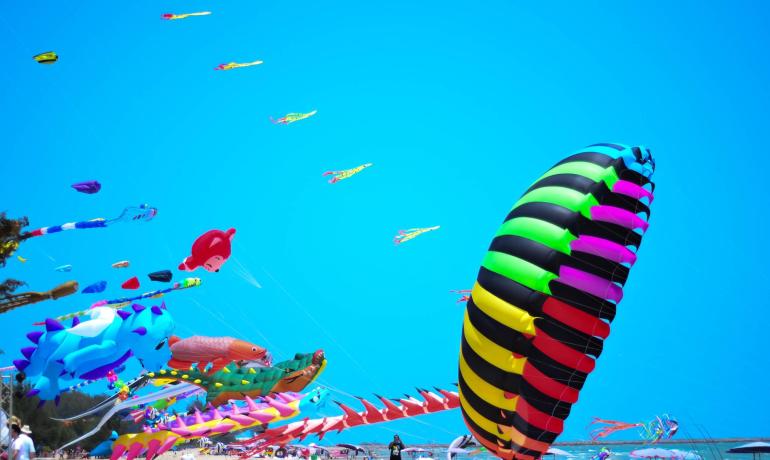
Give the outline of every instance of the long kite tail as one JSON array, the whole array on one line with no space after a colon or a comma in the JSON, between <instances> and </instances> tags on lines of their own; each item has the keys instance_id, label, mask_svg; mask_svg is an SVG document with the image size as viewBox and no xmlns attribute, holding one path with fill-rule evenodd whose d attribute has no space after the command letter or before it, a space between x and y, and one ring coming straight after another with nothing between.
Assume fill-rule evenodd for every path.
<instances>
[{"instance_id":1,"label":"long kite tail","mask_svg":"<svg viewBox=\"0 0 770 460\"><path fill-rule=\"evenodd\" d=\"M120 402L115 405L104 415L93 429L76 439L71 441L60 447L60 450L80 442L96 434L107 421L116 413L134 406L134 405L152 402L163 397L168 397L190 390L182 385L167 388L158 392L132 399Z\"/></svg>"},{"instance_id":2,"label":"long kite tail","mask_svg":"<svg viewBox=\"0 0 770 460\"><path fill-rule=\"evenodd\" d=\"M115 403L118 399L118 393L116 393L97 404L91 408L80 414L65 418L56 418L52 417L53 420L65 422L68 421L74 421L105 410L115 405ZM128 382L127 385L132 393L133 392L145 386L149 381L147 374L143 374ZM63 391L74 391L81 387L97 381L98 380L91 380L70 387Z\"/></svg>"},{"instance_id":3,"label":"long kite tail","mask_svg":"<svg viewBox=\"0 0 770 460\"><path fill-rule=\"evenodd\" d=\"M359 399L365 410L358 411L342 403L335 401L342 411L342 415L333 416L316 419L306 419L273 428L268 427L263 433L244 441L236 441L235 444L248 446L252 448L241 454L241 459L246 459L262 451L269 445L286 445L296 439L303 439L310 435L315 435L321 440L327 433L338 432L360 425L367 425L454 409L459 407L459 394L455 392L437 389L438 393L418 388L417 390L422 399L415 398L408 395L404 398L391 400L377 395L384 407L380 408L363 398Z\"/></svg>"},{"instance_id":4,"label":"long kite tail","mask_svg":"<svg viewBox=\"0 0 770 460\"><path fill-rule=\"evenodd\" d=\"M590 432L593 441L595 440L606 437L616 432L635 428L644 427L645 423L629 423L620 421L600 419L601 418L594 418L591 423L591 425L598 424L603 424L608 426L598 427Z\"/></svg>"},{"instance_id":5,"label":"long kite tail","mask_svg":"<svg viewBox=\"0 0 770 460\"><path fill-rule=\"evenodd\" d=\"M39 228L23 234L19 237L20 242L29 238L70 230L96 228L102 228L117 222L142 221L148 221L155 217L157 213L157 209L149 206L146 204L141 204L143 205L126 207L118 217L107 220L103 218L98 218L85 221L73 222L47 227Z\"/></svg>"},{"instance_id":6,"label":"long kite tail","mask_svg":"<svg viewBox=\"0 0 770 460\"><path fill-rule=\"evenodd\" d=\"M25 240L29 238L55 233L68 230L95 228L101 228L106 226L108 224L103 218L93 219L94 220L67 223L59 225L39 228L25 233L20 236L19 240Z\"/></svg>"},{"instance_id":7,"label":"long kite tail","mask_svg":"<svg viewBox=\"0 0 770 460\"><path fill-rule=\"evenodd\" d=\"M160 290L151 291L132 297L125 297L116 299L99 301L91 305L91 307L100 306L110 306L111 308L118 309L128 306L134 301L153 298L159 298L166 294L174 291L186 289L199 286L201 282L200 278L186 278L180 282L176 283L172 287ZM82 316L91 313L91 308L63 315L55 318L58 321L63 321ZM37 326L44 325L46 321L39 321L32 324Z\"/></svg>"}]
</instances>

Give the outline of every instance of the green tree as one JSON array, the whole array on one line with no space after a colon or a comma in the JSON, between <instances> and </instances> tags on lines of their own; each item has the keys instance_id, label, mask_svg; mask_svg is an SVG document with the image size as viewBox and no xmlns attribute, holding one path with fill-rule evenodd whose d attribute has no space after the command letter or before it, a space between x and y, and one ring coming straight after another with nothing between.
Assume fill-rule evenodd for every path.
<instances>
[{"instance_id":1,"label":"green tree","mask_svg":"<svg viewBox=\"0 0 770 460\"><path fill-rule=\"evenodd\" d=\"M8 218L5 212L0 212L0 267L5 267L8 258L10 258L22 240L22 228L28 225L28 219L24 217L17 219ZM8 279L0 283L0 299L6 298L20 286L25 284L24 282L12 279Z\"/></svg>"},{"instance_id":2,"label":"green tree","mask_svg":"<svg viewBox=\"0 0 770 460\"><path fill-rule=\"evenodd\" d=\"M20 418L22 423L30 426L33 433L32 437L36 445L38 452L53 450L91 430L103 414L71 422L59 422L52 418L64 418L84 412L107 398L107 394L93 396L77 391L66 392L62 394L58 407L52 402L48 402L43 407L38 407L40 400L36 397L29 398L25 396L30 388L28 384L18 384L14 393L14 415ZM117 417L112 417L97 433L78 445L88 451L109 437L110 432L114 430L120 433L136 431L141 429L132 423L123 422Z\"/></svg>"},{"instance_id":3,"label":"green tree","mask_svg":"<svg viewBox=\"0 0 770 460\"><path fill-rule=\"evenodd\" d=\"M28 219L24 217L17 219L8 218L5 212L0 212L0 266L5 266L7 260L14 252L18 247L19 243L23 240L22 235L22 229L29 224Z\"/></svg>"}]
</instances>

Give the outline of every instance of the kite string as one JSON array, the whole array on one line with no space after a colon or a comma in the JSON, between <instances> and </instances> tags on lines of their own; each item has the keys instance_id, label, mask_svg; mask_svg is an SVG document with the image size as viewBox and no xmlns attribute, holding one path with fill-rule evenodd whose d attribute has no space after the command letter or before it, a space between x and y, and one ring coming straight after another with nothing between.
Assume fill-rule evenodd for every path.
<instances>
[{"instance_id":1,"label":"kite string","mask_svg":"<svg viewBox=\"0 0 770 460\"><path fill-rule=\"evenodd\" d=\"M271 351L280 353L282 355L288 356L286 353L274 345L261 331L259 327L245 314L241 308L237 308L237 310L240 315L251 329L251 330L255 331L269 348Z\"/></svg>"},{"instance_id":2,"label":"kite string","mask_svg":"<svg viewBox=\"0 0 770 460\"><path fill-rule=\"evenodd\" d=\"M233 272L237 276L245 281L249 284L253 286L258 288L262 288L261 284L258 281L253 275L248 268L235 257L231 256L230 260L231 260L236 264L231 267Z\"/></svg>"},{"instance_id":3,"label":"kite string","mask_svg":"<svg viewBox=\"0 0 770 460\"><path fill-rule=\"evenodd\" d=\"M292 296L274 276L263 267L261 267L263 272L272 280L287 297L293 303L299 308L331 342L337 346L364 375L368 378L371 383L378 384L356 359L349 353L347 349L338 342L316 319L297 299Z\"/></svg>"},{"instance_id":4,"label":"kite string","mask_svg":"<svg viewBox=\"0 0 770 460\"><path fill-rule=\"evenodd\" d=\"M220 315L218 315L203 305L193 297L192 302L196 304L210 315L219 321L219 322L227 327L237 335L247 341L252 341L249 335L244 333L240 330L235 328ZM282 354L286 354L272 344L262 332L252 324L252 329L263 339L265 344L269 346L270 350L274 350ZM239 308L238 310L242 317L246 318L249 323L252 323L243 313Z\"/></svg>"},{"instance_id":5,"label":"kite string","mask_svg":"<svg viewBox=\"0 0 770 460\"><path fill-rule=\"evenodd\" d=\"M236 329L226 321L221 316L217 315L199 302L196 298L191 298L192 302L199 306L202 309L208 313L213 317L236 334L246 340L248 340L248 336L240 331Z\"/></svg>"}]
</instances>

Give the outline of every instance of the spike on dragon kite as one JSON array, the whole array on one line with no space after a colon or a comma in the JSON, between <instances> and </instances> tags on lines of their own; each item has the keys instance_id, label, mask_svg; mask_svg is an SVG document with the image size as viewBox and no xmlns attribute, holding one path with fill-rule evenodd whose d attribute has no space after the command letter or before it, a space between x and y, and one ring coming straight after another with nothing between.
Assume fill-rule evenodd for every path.
<instances>
[{"instance_id":1,"label":"spike on dragon kite","mask_svg":"<svg viewBox=\"0 0 770 460\"><path fill-rule=\"evenodd\" d=\"M203 12L198 12L179 14L166 13L161 16L162 19L167 20L179 20L197 16L206 16L212 13L208 11L201 11Z\"/></svg>"},{"instance_id":2,"label":"spike on dragon kite","mask_svg":"<svg viewBox=\"0 0 770 460\"><path fill-rule=\"evenodd\" d=\"M238 367L229 365L213 375L198 370L197 365L188 370L162 369L157 372L146 373L126 384L133 392L153 381L156 386L165 385L163 390L118 403L119 395L114 394L91 408L77 415L57 420L62 421L74 421L98 413L110 408L90 435L98 431L100 426L116 413L140 404L148 404L164 398L179 397L184 394L206 393L206 402L214 406L220 406L232 400L240 400L248 397L256 399L276 393L295 392L302 392L322 371L326 364L321 352L305 354L297 353L293 359L280 362L271 367Z\"/></svg>"},{"instance_id":3,"label":"spike on dragon kite","mask_svg":"<svg viewBox=\"0 0 770 460\"><path fill-rule=\"evenodd\" d=\"M327 176L331 175L335 176L328 181L331 184L347 179L360 172L367 168L372 166L372 163L368 163L349 169L337 171L327 171L323 173L323 176Z\"/></svg>"},{"instance_id":4,"label":"spike on dragon kite","mask_svg":"<svg viewBox=\"0 0 770 460\"><path fill-rule=\"evenodd\" d=\"M250 62L242 63L232 62L225 64L221 64L213 69L215 70L220 71L225 71L234 69L239 68L249 67L263 64L263 60L258 60Z\"/></svg>"},{"instance_id":5,"label":"spike on dragon kite","mask_svg":"<svg viewBox=\"0 0 770 460\"><path fill-rule=\"evenodd\" d=\"M423 389L416 389L422 398L422 400L409 396L395 400L398 404L384 397L376 396L385 407L379 408L364 398L358 398L365 409L358 412L343 403L334 401L343 410L343 415L293 422L283 426L268 429L255 437L236 443L253 447L241 455L242 459L249 458L262 451L270 445L277 445L284 446L296 439L303 439L310 435L316 435L320 440L329 432L337 432L364 424L371 424L455 409L460 406L459 393L438 389L436 393Z\"/></svg>"},{"instance_id":6,"label":"spike on dragon kite","mask_svg":"<svg viewBox=\"0 0 770 460\"><path fill-rule=\"evenodd\" d=\"M304 411L323 404L328 396L328 390L316 389L306 394L290 393L281 393L255 400L248 397L239 404L233 402L225 406L216 407L209 405L205 411L195 410L192 415L184 416L177 415L165 423L159 424L157 428L138 433L123 434L114 442L111 460L117 460L125 454L127 460L131 460L144 453L146 459L152 459L174 446L178 442L191 440L205 436L215 436L277 422L295 417ZM72 445L75 441L67 444Z\"/></svg>"},{"instance_id":7,"label":"spike on dragon kite","mask_svg":"<svg viewBox=\"0 0 770 460\"><path fill-rule=\"evenodd\" d=\"M307 113L290 113L280 118L276 119L270 118L271 121L275 124L281 124L285 125L289 124L312 117L317 113L317 109Z\"/></svg>"},{"instance_id":8,"label":"spike on dragon kite","mask_svg":"<svg viewBox=\"0 0 770 460\"><path fill-rule=\"evenodd\" d=\"M405 230L399 230L398 234L394 238L394 243L398 245L413 239L422 234L439 229L441 226L432 226L434 227L418 228L413 228Z\"/></svg>"}]
</instances>

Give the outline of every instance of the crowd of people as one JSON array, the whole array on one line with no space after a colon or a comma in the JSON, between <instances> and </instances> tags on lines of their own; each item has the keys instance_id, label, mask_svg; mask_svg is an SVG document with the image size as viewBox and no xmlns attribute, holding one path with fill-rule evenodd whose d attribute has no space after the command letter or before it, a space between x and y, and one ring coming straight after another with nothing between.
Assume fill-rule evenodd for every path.
<instances>
[{"instance_id":1,"label":"crowd of people","mask_svg":"<svg viewBox=\"0 0 770 460\"><path fill-rule=\"evenodd\" d=\"M23 425L17 417L12 417L8 422L9 437L8 446L1 446L7 449L0 454L0 460L35 460L37 454L33 439L31 438L32 432L28 425ZM270 449L266 456L277 458L302 458L316 460L329 457L329 452L323 450L317 451L313 443L309 448L299 448L294 446L280 447L274 452ZM88 458L88 453L78 448L73 451L57 451L50 454L55 460ZM392 442L388 444L389 460L402 460L401 452L405 447L399 436L395 435ZM195 456L186 451L181 460L195 460ZM358 452L351 452L352 456L348 454L349 458L356 458ZM221 452L230 455L237 454L237 452ZM371 452L363 458L371 458ZM326 455L319 455L321 452Z\"/></svg>"},{"instance_id":2,"label":"crowd of people","mask_svg":"<svg viewBox=\"0 0 770 460\"><path fill-rule=\"evenodd\" d=\"M32 431L28 425L22 425L20 420L16 417L12 417L8 425L10 439L6 451L0 454L1 460L34 460L36 455L34 443L31 437Z\"/></svg>"}]
</instances>

